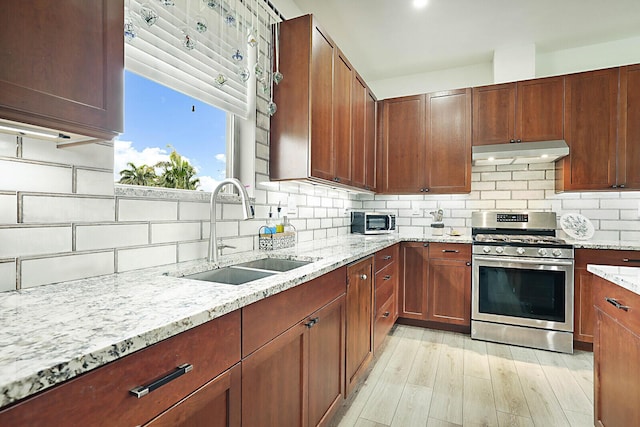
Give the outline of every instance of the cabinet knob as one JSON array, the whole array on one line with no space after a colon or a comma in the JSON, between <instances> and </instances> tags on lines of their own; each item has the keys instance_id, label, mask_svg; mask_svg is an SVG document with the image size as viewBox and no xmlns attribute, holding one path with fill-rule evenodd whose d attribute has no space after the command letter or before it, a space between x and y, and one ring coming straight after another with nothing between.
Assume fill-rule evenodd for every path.
<instances>
[{"instance_id":1,"label":"cabinet knob","mask_svg":"<svg viewBox=\"0 0 640 427\"><path fill-rule=\"evenodd\" d=\"M383 279L386 281L386 280L390 280L391 279L391 275L385 275Z\"/></svg>"},{"instance_id":2,"label":"cabinet knob","mask_svg":"<svg viewBox=\"0 0 640 427\"><path fill-rule=\"evenodd\" d=\"M512 139L508 142L513 143L517 142L513 139Z\"/></svg>"},{"instance_id":3,"label":"cabinet knob","mask_svg":"<svg viewBox=\"0 0 640 427\"><path fill-rule=\"evenodd\" d=\"M423 247L428 247L429 245L429 243L423 243Z\"/></svg>"},{"instance_id":4,"label":"cabinet knob","mask_svg":"<svg viewBox=\"0 0 640 427\"><path fill-rule=\"evenodd\" d=\"M620 183L619 188L625 188L625 184L621 184Z\"/></svg>"},{"instance_id":5,"label":"cabinet knob","mask_svg":"<svg viewBox=\"0 0 640 427\"><path fill-rule=\"evenodd\" d=\"M466 266L471 266L472 265L471 262L466 262L466 264L465 262Z\"/></svg>"},{"instance_id":6,"label":"cabinet knob","mask_svg":"<svg viewBox=\"0 0 640 427\"><path fill-rule=\"evenodd\" d=\"M425 188L424 190L425 192L429 192L429 188Z\"/></svg>"},{"instance_id":7,"label":"cabinet knob","mask_svg":"<svg viewBox=\"0 0 640 427\"><path fill-rule=\"evenodd\" d=\"M617 185L615 184L610 187L614 188L617 188Z\"/></svg>"},{"instance_id":8,"label":"cabinet knob","mask_svg":"<svg viewBox=\"0 0 640 427\"><path fill-rule=\"evenodd\" d=\"M367 279L367 275L366 274L363 274L359 277L363 280L366 280Z\"/></svg>"},{"instance_id":9,"label":"cabinet knob","mask_svg":"<svg viewBox=\"0 0 640 427\"><path fill-rule=\"evenodd\" d=\"M517 143L521 143L523 141L521 139L517 139L516 141Z\"/></svg>"},{"instance_id":10,"label":"cabinet knob","mask_svg":"<svg viewBox=\"0 0 640 427\"><path fill-rule=\"evenodd\" d=\"M391 312L386 311L388 312L386 312L381 316L385 318L389 317L390 313Z\"/></svg>"},{"instance_id":11,"label":"cabinet knob","mask_svg":"<svg viewBox=\"0 0 640 427\"><path fill-rule=\"evenodd\" d=\"M391 255L387 255L383 257L383 260L389 260L393 257Z\"/></svg>"},{"instance_id":12,"label":"cabinet knob","mask_svg":"<svg viewBox=\"0 0 640 427\"><path fill-rule=\"evenodd\" d=\"M311 328L312 327L317 323L319 322L319 318L317 317L310 319L309 321L304 324L307 328Z\"/></svg>"}]
</instances>

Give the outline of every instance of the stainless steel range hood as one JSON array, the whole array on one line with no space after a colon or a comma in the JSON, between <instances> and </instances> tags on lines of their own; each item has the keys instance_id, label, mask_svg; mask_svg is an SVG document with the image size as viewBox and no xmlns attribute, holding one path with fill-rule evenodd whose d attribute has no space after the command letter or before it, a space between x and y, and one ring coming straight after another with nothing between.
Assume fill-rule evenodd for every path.
<instances>
[{"instance_id":1,"label":"stainless steel range hood","mask_svg":"<svg viewBox=\"0 0 640 427\"><path fill-rule=\"evenodd\" d=\"M570 153L567 143L563 140L548 141L532 142L475 146L472 147L472 156L473 164L478 166L485 165L524 164L535 163L546 163L553 162L566 156Z\"/></svg>"}]
</instances>

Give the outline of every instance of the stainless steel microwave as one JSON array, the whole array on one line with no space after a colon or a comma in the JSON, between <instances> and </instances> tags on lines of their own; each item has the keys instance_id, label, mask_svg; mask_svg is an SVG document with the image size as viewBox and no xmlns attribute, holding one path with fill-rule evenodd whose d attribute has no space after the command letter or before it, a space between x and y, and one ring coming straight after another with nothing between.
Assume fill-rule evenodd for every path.
<instances>
[{"instance_id":1,"label":"stainless steel microwave","mask_svg":"<svg viewBox=\"0 0 640 427\"><path fill-rule=\"evenodd\" d=\"M353 211L351 214L351 233L368 234L384 234L393 232L396 228L396 216L397 215L377 212L371 212Z\"/></svg>"}]
</instances>

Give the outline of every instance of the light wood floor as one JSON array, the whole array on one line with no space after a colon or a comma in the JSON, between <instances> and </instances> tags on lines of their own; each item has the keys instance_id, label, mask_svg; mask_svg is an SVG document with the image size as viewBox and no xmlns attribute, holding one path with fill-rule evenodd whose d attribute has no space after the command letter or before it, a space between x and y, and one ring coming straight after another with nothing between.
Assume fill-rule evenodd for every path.
<instances>
[{"instance_id":1,"label":"light wood floor","mask_svg":"<svg viewBox=\"0 0 640 427\"><path fill-rule=\"evenodd\" d=\"M570 355L472 340L464 335L400 325L396 325L373 369L340 422L339 427L442 427L509 426L580 427L593 426L593 357L591 352L578 351Z\"/></svg>"}]
</instances>

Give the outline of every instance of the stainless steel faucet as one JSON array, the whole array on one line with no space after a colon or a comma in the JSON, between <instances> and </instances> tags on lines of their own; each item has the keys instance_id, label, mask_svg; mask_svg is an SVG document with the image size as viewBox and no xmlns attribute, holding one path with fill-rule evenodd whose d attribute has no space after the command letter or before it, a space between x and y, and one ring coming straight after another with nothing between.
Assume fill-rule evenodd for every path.
<instances>
[{"instance_id":1,"label":"stainless steel faucet","mask_svg":"<svg viewBox=\"0 0 640 427\"><path fill-rule=\"evenodd\" d=\"M254 217L254 209L249 200L249 197L245 188L239 180L235 178L226 178L220 182L211 194L210 209L210 239L208 247L208 262L218 262L218 246L216 232L216 198L222 187L230 183L238 189L242 203L243 211L243 219L246 220Z\"/></svg>"}]
</instances>

